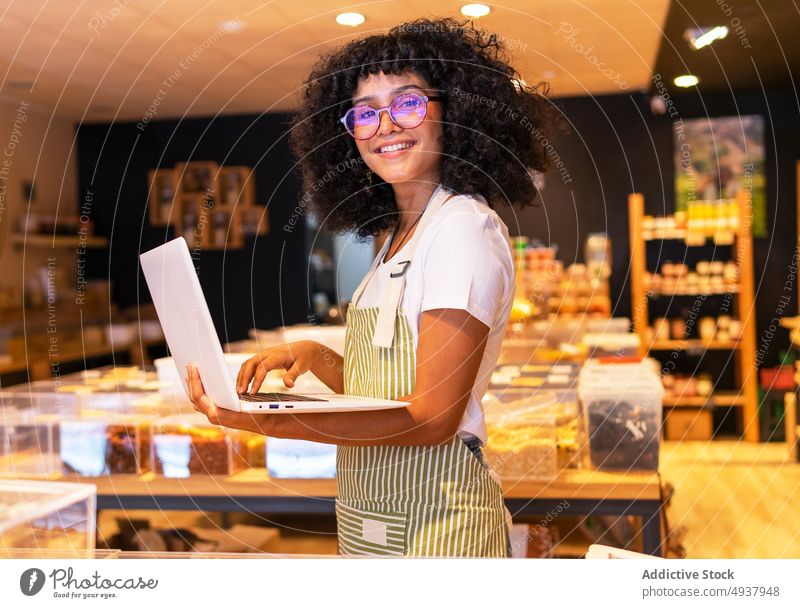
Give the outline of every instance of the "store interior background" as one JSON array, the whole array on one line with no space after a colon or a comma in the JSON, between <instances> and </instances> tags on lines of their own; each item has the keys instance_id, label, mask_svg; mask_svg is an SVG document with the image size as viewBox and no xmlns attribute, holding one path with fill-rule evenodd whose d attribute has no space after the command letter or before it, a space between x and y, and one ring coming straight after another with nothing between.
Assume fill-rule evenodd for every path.
<instances>
[{"instance_id":1,"label":"store interior background","mask_svg":"<svg viewBox=\"0 0 800 608\"><path fill-rule=\"evenodd\" d=\"M512 234L526 234L559 245L559 258L581 263L583 241L590 232L607 231L614 245L611 284L615 316L630 316L630 298L627 284L629 248L627 222L614 220L625 212L628 193L643 192L650 213L671 213L675 204L672 117L652 112L650 100L657 92L650 76L660 73L683 119L757 113L766 119L766 161L769 239L757 239L754 244L759 330L768 325L783 287L761 278L785 272L785 260L791 260L796 212L794 159L800 157L795 83L787 66L797 65L798 50L779 1L761 3L763 15L746 1L729 3L744 22L752 47L753 63L740 61L744 56L739 40L732 35L705 54L684 51L683 31L692 24L720 18L717 5L693 6L689 15L679 3L649 2L642 5L663 22L663 37L655 23L646 32L652 59L643 52L638 61L653 67L644 80L640 66L631 70L641 75L624 90L603 76L590 75L597 91L586 89L585 67L558 46L551 63L566 66L549 79L555 102L571 126L553 142L565 167L567 185L556 170L546 177L539 207L519 212L500 210ZM238 113L222 107L209 118L199 109L160 110L142 130L136 120L108 120L118 109L99 100L112 97L126 56L101 79L96 74L88 107L69 109L56 95L60 87L46 60L39 75L33 53L27 72L37 78L33 93L15 86L15 73L8 73L2 96L4 123L11 126L19 100L31 99L24 137L13 159L17 180L25 164L36 177L37 199L30 210L75 213L90 191L95 234L110 238L109 250L92 250L87 257L88 278L112 278L111 300L124 309L148 299L138 267L138 253L164 241L171 234L149 224L147 214L147 170L190 160L208 160L254 167L258 203L268 205L271 231L242 251L202 252L201 277L220 336L226 341L242 339L250 327L267 328L306 320L311 311L305 230L282 231L301 195L286 137L287 112ZM280 66L249 76L254 82L238 91L233 102L243 97L257 107L258 87L268 86L274 96L288 97L299 88L301 71ZM220 63L228 56L211 45L186 72L198 89L215 87L215 72L204 63ZM20 290L23 271L22 251L6 243L3 253L4 271L0 285ZM523 49L540 58L538 71L553 74L547 55L532 39L511 42L512 57ZM673 72L696 71L704 76L700 87L684 92L670 83ZM25 211L18 182L8 185L6 216L14 219ZM46 39L58 33L40 20L24 40ZM771 343L763 360L772 363L788 345L784 337ZM610 26L623 28L632 18L621 16L608 4ZM23 265L29 272L43 260L29 247ZM548 23L570 22L570 14L547 9ZM490 14L481 25L504 31L503 19ZM26 28L5 40L7 49L17 44ZM579 28L576 40L593 42L589 30ZM33 9L10 8L22 21ZM81 85L75 78L61 84L68 91ZM189 18L184 29L199 27ZM68 32L76 35L75 17ZM273 83L292 81L282 88ZM567 87L571 95L558 96ZM202 103L207 90L197 95ZM139 275L139 283L126 278ZM245 60L254 61L255 50Z\"/></svg>"},{"instance_id":2,"label":"store interior background","mask_svg":"<svg viewBox=\"0 0 800 608\"><path fill-rule=\"evenodd\" d=\"M8 28L0 38L0 123L9 134L23 104L26 118L19 142L14 148L0 223L0 288L21 295L29 277L51 257L75 279L75 251L17 246L9 237L25 212L76 214L89 199L95 234L108 239L108 246L87 251L86 278L110 280L110 300L120 310L133 310L150 300L138 264L138 254L174 236L170 230L150 224L147 208L148 170L197 159L254 167L257 203L267 207L270 231L235 251L203 251L197 267L222 342L244 339L250 327L265 329L307 321L312 313L309 257L314 230L285 229L302 195L286 139L291 103L317 54L350 37L419 16L454 14L459 7L444 1L391 2L372 7L376 14L363 27L352 29L331 24L338 3L316 1L252 11L246 2L217 3L192 17L179 5L160 9L155 1L139 0L112 16L103 2L49 6L39 15L40 2L13 3L2 18ZM559 259L581 263L583 243L590 232L606 231L614 244L611 289L614 316L631 316L627 198L631 192L643 192L649 213L664 215L674 211L673 117L653 111L653 74L661 74L681 119L756 114L765 117L767 237L754 240L757 335L763 336L784 293L783 279L796 247L797 193L796 161L800 158L800 115L796 76L800 58L796 16L788 20L785 0L727 0L729 15L716 2L690 3L650 0L635 3L594 0L585 4L515 1L478 22L481 27L508 33L512 57L520 56L527 81L549 80L554 101L572 126L553 142L571 180L564 184L556 170L546 177L540 206L520 212L500 211L511 232L559 244ZM744 25L752 48L746 49L734 33L703 53L689 51L683 36L685 28L730 20L735 17ZM190 61L146 125L141 123L164 78L225 20L237 16L246 24L241 32L225 33ZM579 31L573 39L590 46L631 83L623 90L573 49L557 27L562 21ZM790 345L782 333L769 341L761 361L771 366ZM687 71L700 76L700 86L684 91L672 85L673 76ZM347 271L358 274L369 260L361 247ZM22 194L24 179L35 181L36 197L29 207ZM2 317L6 327L41 323L37 318ZM90 363L129 362L114 355ZM795 288L787 311L798 311ZM25 380L11 373L5 383Z\"/></svg>"}]
</instances>

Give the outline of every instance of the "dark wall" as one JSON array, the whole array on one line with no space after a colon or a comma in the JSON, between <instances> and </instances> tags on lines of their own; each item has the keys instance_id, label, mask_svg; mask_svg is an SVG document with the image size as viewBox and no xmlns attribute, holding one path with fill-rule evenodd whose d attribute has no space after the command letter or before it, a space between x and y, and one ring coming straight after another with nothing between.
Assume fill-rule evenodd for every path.
<instances>
[{"instance_id":1,"label":"dark wall","mask_svg":"<svg viewBox=\"0 0 800 608\"><path fill-rule=\"evenodd\" d=\"M547 175L540 206L517 214L508 210L500 211L512 234L523 234L559 244L559 258L568 262L583 261L582 246L587 234L597 231L608 232L613 242L613 269L611 283L614 314L630 316L629 267L629 246L627 212L627 195L632 192L644 193L647 213L664 215L674 211L674 179L672 121L668 116L652 114L648 95L637 94L557 100L569 124L568 131L558 137L554 147L564 163L564 171L552 170ZM755 239L754 248L758 339L764 350L764 363L774 363L780 351L788 347L786 332L780 331L775 339L762 342L779 305L795 245L796 223L796 187L795 164L800 158L800 117L797 100L791 90L745 92L704 94L688 93L674 99L680 118L758 114L764 116L766 125L767 221L769 238ZM796 286L791 291L792 299L784 314L793 315L797 311Z\"/></svg>"},{"instance_id":2,"label":"dark wall","mask_svg":"<svg viewBox=\"0 0 800 608\"><path fill-rule=\"evenodd\" d=\"M111 276L114 301L124 307L149 299L138 266L137 254L165 241L171 234L148 225L146 204L146 174L149 169L191 159L255 166L258 203L269 205L270 233L243 251L203 252L200 265L201 280L221 336L229 340L243 337L249 327L269 327L307 319L307 272L302 231L281 231L298 200L298 189L285 139L286 116L269 115L260 117L245 116L153 122L142 132L132 124L82 125L78 131L80 183L82 196L90 186L94 194L93 213L98 233L112 237L110 251L92 256L92 276ZM589 232L606 231L613 241L612 296L615 316L630 315L627 197L630 192L643 192L648 213L663 214L674 211L674 181L672 119L651 113L648 95L634 94L557 100L569 127L553 141L564 166L560 173L555 167L547 176L539 206L520 212L500 210L512 234L524 234L560 246L559 258L568 262L583 260L582 244ZM689 93L674 99L681 118L761 113L766 120L767 188L769 238L755 240L758 338L763 338L779 304L795 242L796 212L795 162L800 158L800 117L795 96L788 90L704 94ZM772 364L788 343L782 331L776 339L764 343L764 362ZM786 315L796 311L795 289Z\"/></svg>"},{"instance_id":3,"label":"dark wall","mask_svg":"<svg viewBox=\"0 0 800 608\"><path fill-rule=\"evenodd\" d=\"M255 168L256 204L267 205L270 227L269 234L250 241L243 250L203 251L197 264L200 279L221 339L227 341L244 338L251 327L268 328L306 320L308 308L304 232L301 226L289 232L283 229L299 200L298 188L286 139L287 116L275 114L260 116L233 116L152 122L139 129L136 123L120 123L112 125L81 125L78 129L79 186L82 200L88 200L91 191L91 214L97 234L111 238L108 250L89 254L88 277L111 279L112 300L122 308L151 300L138 264L138 254L173 238L172 228L150 226L147 209L147 172L155 167L172 167L177 163L190 160L213 160L222 165L245 165Z\"/></svg>"}]
</instances>

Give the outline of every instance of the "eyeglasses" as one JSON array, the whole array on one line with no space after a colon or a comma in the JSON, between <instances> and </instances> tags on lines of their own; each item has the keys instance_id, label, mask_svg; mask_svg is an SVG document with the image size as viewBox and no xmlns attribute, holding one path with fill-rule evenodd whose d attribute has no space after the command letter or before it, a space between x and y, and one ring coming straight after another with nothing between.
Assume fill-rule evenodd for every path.
<instances>
[{"instance_id":1,"label":"eyeglasses","mask_svg":"<svg viewBox=\"0 0 800 608\"><path fill-rule=\"evenodd\" d=\"M369 105L358 105L350 109L340 120L352 137L359 140L367 140L374 136L379 129L381 112L387 111L392 121L398 126L404 129L411 129L421 125L427 113L427 101L440 101L444 98L437 96L427 96L413 92L399 94L393 99L390 105L380 108L374 108Z\"/></svg>"}]
</instances>

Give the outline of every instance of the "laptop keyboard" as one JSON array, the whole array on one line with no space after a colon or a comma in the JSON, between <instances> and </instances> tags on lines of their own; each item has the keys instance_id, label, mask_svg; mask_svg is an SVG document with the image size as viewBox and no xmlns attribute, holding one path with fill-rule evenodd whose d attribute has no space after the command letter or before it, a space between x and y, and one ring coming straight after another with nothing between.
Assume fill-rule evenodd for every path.
<instances>
[{"instance_id":1,"label":"laptop keyboard","mask_svg":"<svg viewBox=\"0 0 800 608\"><path fill-rule=\"evenodd\" d=\"M297 394L279 393L259 393L253 394L239 393L239 397L242 401L249 402L327 402L327 399L315 398Z\"/></svg>"}]
</instances>

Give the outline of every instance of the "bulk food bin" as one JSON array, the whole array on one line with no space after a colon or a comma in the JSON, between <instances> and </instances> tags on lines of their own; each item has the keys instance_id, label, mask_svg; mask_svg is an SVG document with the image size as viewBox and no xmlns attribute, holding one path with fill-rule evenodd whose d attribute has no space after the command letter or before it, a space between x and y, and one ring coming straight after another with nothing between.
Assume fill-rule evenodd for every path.
<instances>
[{"instance_id":1,"label":"bulk food bin","mask_svg":"<svg viewBox=\"0 0 800 608\"><path fill-rule=\"evenodd\" d=\"M556 437L556 456L558 469L571 468L580 468L582 464L582 447L584 443L584 429L576 389L560 390L542 390L516 389L512 388L500 390L493 389L487 392L483 400L484 408L487 412L499 413L520 411L533 406L539 414L553 415Z\"/></svg>"},{"instance_id":2,"label":"bulk food bin","mask_svg":"<svg viewBox=\"0 0 800 608\"><path fill-rule=\"evenodd\" d=\"M231 475L247 467L246 452L246 441L253 434L242 431L214 425L208 421L207 417L198 412L189 412L163 417L154 422L151 431L151 464L153 472L166 477L183 478L198 475Z\"/></svg>"},{"instance_id":3,"label":"bulk food bin","mask_svg":"<svg viewBox=\"0 0 800 608\"><path fill-rule=\"evenodd\" d=\"M12 478L25 477L47 477L61 472L58 426L58 417L51 415L39 415L33 410L0 409L0 476Z\"/></svg>"},{"instance_id":4,"label":"bulk food bin","mask_svg":"<svg viewBox=\"0 0 800 608\"><path fill-rule=\"evenodd\" d=\"M79 416L62 419L60 423L60 452L64 473L91 477L113 474L141 474L150 470L150 436L152 424L159 418L155 414L121 414L110 412L96 411Z\"/></svg>"},{"instance_id":5,"label":"bulk food bin","mask_svg":"<svg viewBox=\"0 0 800 608\"><path fill-rule=\"evenodd\" d=\"M39 414L75 414L80 410L79 397L75 391L66 391L62 388L67 384L63 381L43 380L0 389L0 405L4 409L32 410Z\"/></svg>"},{"instance_id":6,"label":"bulk food bin","mask_svg":"<svg viewBox=\"0 0 800 608\"><path fill-rule=\"evenodd\" d=\"M553 401L550 395L540 396L503 403L498 399L484 401L488 440L483 449L483 453L489 464L503 479L553 479L557 474L558 469L557 454L556 420L552 410Z\"/></svg>"},{"instance_id":7,"label":"bulk food bin","mask_svg":"<svg viewBox=\"0 0 800 608\"><path fill-rule=\"evenodd\" d=\"M95 547L96 525L95 519L96 507L96 487L91 484L83 484L41 481L0 480L0 557L12 549L44 549L73 551L80 550L92 551Z\"/></svg>"},{"instance_id":8,"label":"bulk food bin","mask_svg":"<svg viewBox=\"0 0 800 608\"><path fill-rule=\"evenodd\" d=\"M267 442L267 466L270 477L277 478L334 478L336 470L336 446L332 445L300 440L287 439L270 437Z\"/></svg>"},{"instance_id":9,"label":"bulk food bin","mask_svg":"<svg viewBox=\"0 0 800 608\"><path fill-rule=\"evenodd\" d=\"M658 471L662 416L662 407L664 391L660 376L654 372L650 362L645 361L637 364L601 365L584 367L579 378L578 393L585 415L586 430L591 464L598 469L615 470L643 470Z\"/></svg>"}]
</instances>

